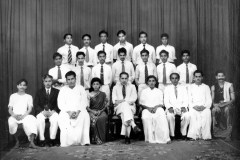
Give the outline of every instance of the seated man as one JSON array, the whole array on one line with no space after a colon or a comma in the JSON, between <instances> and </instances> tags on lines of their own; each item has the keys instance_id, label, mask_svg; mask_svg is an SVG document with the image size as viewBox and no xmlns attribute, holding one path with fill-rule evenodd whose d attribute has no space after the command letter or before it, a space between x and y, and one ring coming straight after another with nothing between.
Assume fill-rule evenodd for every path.
<instances>
[{"instance_id":1,"label":"seated man","mask_svg":"<svg viewBox=\"0 0 240 160\"><path fill-rule=\"evenodd\" d=\"M32 96L28 94L25 93L28 84L27 80L23 79L22 79L17 82L17 86L18 92L11 95L10 98L8 106L9 108L9 114L11 115L8 120L10 134L14 135L16 142L15 148L19 147L18 133L17 132L18 124L23 124L23 128L25 133L28 137L28 139L30 143L29 147L33 148L37 148L36 147L34 143L34 140L37 134L37 125L36 118L30 114L32 110L33 104Z\"/></svg>"},{"instance_id":2,"label":"seated man","mask_svg":"<svg viewBox=\"0 0 240 160\"><path fill-rule=\"evenodd\" d=\"M55 141L58 128L58 114L59 110L57 104L57 99L59 91L59 90L52 87L52 83L53 77L47 74L43 76L43 82L44 86L42 89L38 90L35 97L34 102L35 113L37 118L37 124L40 142L40 146L43 147L45 146L45 139L44 135L45 129L45 119L49 119L50 125L49 132L50 130L50 141L48 144L50 147L55 145L59 145L57 141L56 140Z\"/></svg>"},{"instance_id":3,"label":"seated man","mask_svg":"<svg viewBox=\"0 0 240 160\"><path fill-rule=\"evenodd\" d=\"M231 121L230 110L234 108L235 95L234 91L233 84L226 81L225 80L225 73L222 71L217 71L216 73L216 77L217 83L211 87L212 96L213 104L212 114L213 118L213 126L214 136L218 137L225 138L228 140L230 140L232 129Z\"/></svg>"},{"instance_id":4,"label":"seated man","mask_svg":"<svg viewBox=\"0 0 240 160\"><path fill-rule=\"evenodd\" d=\"M148 76L147 80L148 84L149 87L143 90L141 94L139 102L141 106L143 109L142 114L142 118L145 137L145 141L151 143L170 143L169 130L167 119L163 108L163 94L161 90L155 87L157 80L155 76Z\"/></svg>"},{"instance_id":5,"label":"seated man","mask_svg":"<svg viewBox=\"0 0 240 160\"><path fill-rule=\"evenodd\" d=\"M58 123L61 131L60 135L60 139L61 147L64 147L72 145L89 145L90 143L89 133L90 131L90 118L86 108L88 105L87 99L87 95L83 87L79 85L76 85L76 76L75 72L71 71L69 71L65 76L68 85L63 87L60 91L59 93L58 100L58 105L60 110Z\"/></svg>"},{"instance_id":6,"label":"seated man","mask_svg":"<svg viewBox=\"0 0 240 160\"><path fill-rule=\"evenodd\" d=\"M203 78L203 74L201 70L196 70L194 73L194 78L195 82L188 88L189 100L189 107L190 121L189 130L187 136L188 137L195 140L198 139L202 139L207 140L211 139L211 113L210 109L212 102L210 91L210 87L203 83L202 82Z\"/></svg>"},{"instance_id":7,"label":"seated man","mask_svg":"<svg viewBox=\"0 0 240 160\"><path fill-rule=\"evenodd\" d=\"M112 100L115 107L114 108L116 115L120 115L122 120L122 124L121 135L124 135L125 137L125 142L126 144L130 144L130 138L131 127L133 128L135 133L138 132L140 132L140 130L136 125L134 121L134 115L136 111L135 102L137 99L137 94L135 86L129 82L128 83L129 74L125 72L121 72L119 77L120 81L114 86L112 94Z\"/></svg>"},{"instance_id":8,"label":"seated man","mask_svg":"<svg viewBox=\"0 0 240 160\"><path fill-rule=\"evenodd\" d=\"M188 128L190 118L187 107L188 107L188 96L187 92L186 87L182 86L178 83L180 78L179 74L177 73L173 73L170 75L170 79L172 83L172 85L170 85L165 88L164 95L164 103L167 110L167 117L170 130L170 135L172 139L174 138L175 134L175 115L177 115L181 116L181 133L184 139L186 139L187 130L187 126Z\"/></svg>"}]
</instances>

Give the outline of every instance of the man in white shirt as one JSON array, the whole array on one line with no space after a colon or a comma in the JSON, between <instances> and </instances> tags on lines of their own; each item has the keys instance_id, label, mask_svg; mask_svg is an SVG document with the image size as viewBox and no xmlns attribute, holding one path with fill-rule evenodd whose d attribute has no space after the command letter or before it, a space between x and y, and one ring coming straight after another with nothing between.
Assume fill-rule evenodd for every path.
<instances>
[{"instance_id":1,"label":"man in white shirt","mask_svg":"<svg viewBox=\"0 0 240 160\"><path fill-rule=\"evenodd\" d=\"M139 34L139 41L142 43L140 44L134 48L132 56L132 60L135 66L140 64L142 61L140 52L144 49L149 51L149 57L148 61L155 64L156 62L156 55L154 47L148 44L147 43L147 33L142 31Z\"/></svg>"},{"instance_id":2,"label":"man in white shirt","mask_svg":"<svg viewBox=\"0 0 240 160\"><path fill-rule=\"evenodd\" d=\"M135 77L135 73L133 65L131 62L126 60L126 56L127 50L125 48L121 48L119 49L118 50L118 56L120 59L120 60L115 62L112 67L113 79L114 83L117 83L119 80L119 76L121 72L127 72L129 74L129 78L128 79L131 83L133 82Z\"/></svg>"},{"instance_id":3,"label":"man in white shirt","mask_svg":"<svg viewBox=\"0 0 240 160\"><path fill-rule=\"evenodd\" d=\"M104 51L106 54L106 58L105 63L111 66L113 63L113 46L111 44L107 43L108 37L108 32L107 32L103 30L99 32L99 35L101 43L95 46L95 50L97 54L100 51ZM97 62L99 63L99 59Z\"/></svg>"},{"instance_id":4,"label":"man in white shirt","mask_svg":"<svg viewBox=\"0 0 240 160\"><path fill-rule=\"evenodd\" d=\"M119 30L117 33L117 34L119 41L114 47L113 54L114 63L116 60L120 60L119 53L118 55L118 50L121 48L125 48L126 50L126 60L131 62L132 58L133 46L132 44L126 41L126 32L123 30Z\"/></svg>"},{"instance_id":5,"label":"man in white shirt","mask_svg":"<svg viewBox=\"0 0 240 160\"><path fill-rule=\"evenodd\" d=\"M66 34L65 34L63 38L64 40L65 45L61 47L56 51L61 54L63 58L62 64L67 65L69 67L70 71L71 69L76 63L76 54L79 50L80 49L76 46L72 45L72 34L68 33Z\"/></svg>"},{"instance_id":6,"label":"man in white shirt","mask_svg":"<svg viewBox=\"0 0 240 160\"><path fill-rule=\"evenodd\" d=\"M163 92L157 88L155 86L157 82L157 80L155 76L152 75L147 77L148 85L149 87L143 90L139 101L140 106L143 108L142 115L143 127L144 129L145 141L151 143L168 143L171 141L169 135L169 129L167 120L166 115L163 108Z\"/></svg>"},{"instance_id":7,"label":"man in white shirt","mask_svg":"<svg viewBox=\"0 0 240 160\"><path fill-rule=\"evenodd\" d=\"M136 134L138 132L142 131L136 126L136 125L134 121L134 115L136 111L135 101L137 100L137 94L135 86L128 81L129 76L128 73L124 72L123 71L120 75L120 82L119 82L114 86L112 94L112 99L114 106L114 110L116 114L116 115L120 115L122 120L122 124L121 135L124 135L125 137L125 142L126 144L130 144L130 138L131 126Z\"/></svg>"},{"instance_id":8,"label":"man in white shirt","mask_svg":"<svg viewBox=\"0 0 240 160\"><path fill-rule=\"evenodd\" d=\"M57 89L61 89L66 83L66 79L64 78L66 73L69 71L69 67L65 66L67 65L62 65L62 55L56 52L56 53L53 54L53 58L55 65L55 67L51 68L48 73L53 77L53 87Z\"/></svg>"},{"instance_id":9,"label":"man in white shirt","mask_svg":"<svg viewBox=\"0 0 240 160\"><path fill-rule=\"evenodd\" d=\"M68 85L63 87L60 91L58 97L58 106L60 110L58 123L61 131L60 136L61 147L66 147L72 145L89 145L90 143L89 133L90 131L90 118L88 113L86 109L88 105L87 95L84 88L80 85L76 85L76 76L75 72L71 71L69 71L65 76Z\"/></svg>"},{"instance_id":10,"label":"man in white shirt","mask_svg":"<svg viewBox=\"0 0 240 160\"><path fill-rule=\"evenodd\" d=\"M189 126L190 117L188 111L188 96L187 92L186 87L182 86L178 83L180 78L179 74L177 73L173 73L170 75L170 79L172 83L172 84L166 87L164 91L164 104L166 108L167 116L170 132L170 136L171 136L173 140L175 136L175 116L181 116L181 133L183 137L183 139L186 139L187 130L188 124Z\"/></svg>"},{"instance_id":11,"label":"man in white shirt","mask_svg":"<svg viewBox=\"0 0 240 160\"><path fill-rule=\"evenodd\" d=\"M94 49L90 47L91 41L91 35L87 34L84 34L82 37L83 42L84 46L78 51L80 51L85 53L85 64L89 67L91 68L97 64L97 53Z\"/></svg>"},{"instance_id":12,"label":"man in white shirt","mask_svg":"<svg viewBox=\"0 0 240 160\"><path fill-rule=\"evenodd\" d=\"M84 63L86 62L85 59L86 59L85 54L84 52L78 51L76 57L77 55L77 58L78 64L75 66L73 70L76 74L76 84L79 85L83 86L87 92L88 92L90 88L91 76L92 73L90 68Z\"/></svg>"},{"instance_id":13,"label":"man in white shirt","mask_svg":"<svg viewBox=\"0 0 240 160\"><path fill-rule=\"evenodd\" d=\"M157 47L156 50L156 54L157 64L161 63L162 62L160 58L159 54L162 50L166 50L169 54L168 62L173 63L174 63L174 60L176 60L175 49L173 46L169 45L168 41L169 37L170 36L166 33L162 33L164 34L161 34L161 38L162 44Z\"/></svg>"},{"instance_id":14,"label":"man in white shirt","mask_svg":"<svg viewBox=\"0 0 240 160\"><path fill-rule=\"evenodd\" d=\"M22 79L17 82L17 87L18 91L10 96L8 107L8 111L10 115L9 120L8 118L9 131L12 136L13 134L16 141L15 148L19 148L19 139L18 141L19 132L17 132L18 125L22 123L24 131L27 136L28 136L28 140L30 141L29 147L32 148L37 148L34 143L34 140L37 134L37 125L36 118L32 115L30 115L33 105L33 100L31 95L25 93L28 84L27 80L23 79Z\"/></svg>"},{"instance_id":15,"label":"man in white shirt","mask_svg":"<svg viewBox=\"0 0 240 160\"><path fill-rule=\"evenodd\" d=\"M138 98L140 97L142 90L148 87L147 84L147 77L151 75L157 76L157 72L156 67L154 63L148 61L149 59L149 51L147 50L142 50L140 53L141 57L143 62L138 65L137 65L135 73L135 82L138 87Z\"/></svg>"},{"instance_id":16,"label":"man in white shirt","mask_svg":"<svg viewBox=\"0 0 240 160\"><path fill-rule=\"evenodd\" d=\"M181 58L182 56L183 63L177 67L177 70L180 75L180 79L179 83L183 84L187 84L185 85L189 86L189 84L193 83L193 73L197 70L197 66L194 64L190 63L190 51L188 50L183 50L181 53Z\"/></svg>"},{"instance_id":17,"label":"man in white shirt","mask_svg":"<svg viewBox=\"0 0 240 160\"><path fill-rule=\"evenodd\" d=\"M112 83L112 71L110 66L106 64L105 65L106 53L103 51L99 51L98 54L98 58L100 63L93 67L92 72L92 78L96 77L101 79L102 82L101 91L105 92L106 96L107 96L108 102L109 104L110 98L110 87Z\"/></svg>"},{"instance_id":18,"label":"man in white shirt","mask_svg":"<svg viewBox=\"0 0 240 160\"><path fill-rule=\"evenodd\" d=\"M203 83L202 84L203 76L203 72L199 70L195 70L194 75L195 83L191 85L188 89L189 99L189 105L190 123L188 132L187 137L188 137L195 140L198 139L202 139L206 140L211 139L211 113L210 108L212 104L212 102L210 90L209 86Z\"/></svg>"},{"instance_id":19,"label":"man in white shirt","mask_svg":"<svg viewBox=\"0 0 240 160\"><path fill-rule=\"evenodd\" d=\"M175 73L177 72L176 67L174 64L167 62L169 53L167 51L163 50L159 53L162 63L157 66L157 73L159 85L158 87L164 92L165 87L171 84L170 77L171 73Z\"/></svg>"}]
</instances>

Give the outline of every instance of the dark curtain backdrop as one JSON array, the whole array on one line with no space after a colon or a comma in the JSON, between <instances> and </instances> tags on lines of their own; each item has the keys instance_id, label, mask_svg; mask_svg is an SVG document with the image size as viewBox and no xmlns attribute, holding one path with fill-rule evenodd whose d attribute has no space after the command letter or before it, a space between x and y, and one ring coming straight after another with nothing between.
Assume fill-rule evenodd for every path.
<instances>
[{"instance_id":1,"label":"dark curtain backdrop","mask_svg":"<svg viewBox=\"0 0 240 160\"><path fill-rule=\"evenodd\" d=\"M63 43L63 35L68 32L73 33L73 45L82 46L81 35L88 33L92 35L92 47L99 43L98 32L103 29L109 31L109 42L114 45L117 41L116 34L118 30L123 29L127 31L127 38L134 46L138 44L138 33L143 30L147 32L149 36L149 44L157 47L160 43L160 34L166 31L170 36L170 44L176 47L177 61L177 65L181 63L180 56L181 49L189 49L191 52L192 62L197 64L198 68L204 71L205 75L205 82L209 85L213 84L214 80L214 72L220 68L226 71L228 80L235 84L236 93L239 93L239 83L240 79L239 66L240 58L239 54L240 32L240 22L239 17L240 4L239 0L1 0L0 7L0 63L0 121L1 119L0 130L2 135L8 133L6 120L8 116L7 107L9 95L16 91L16 81L23 77L29 80L28 93L34 96L37 89L41 87L41 76L47 72L49 68L53 66L52 55Z\"/></svg>"}]
</instances>

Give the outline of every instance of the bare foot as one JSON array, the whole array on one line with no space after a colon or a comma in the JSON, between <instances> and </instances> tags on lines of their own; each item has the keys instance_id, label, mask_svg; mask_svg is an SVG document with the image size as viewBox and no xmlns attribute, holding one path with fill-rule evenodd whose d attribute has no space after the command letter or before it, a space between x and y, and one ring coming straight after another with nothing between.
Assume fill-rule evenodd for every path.
<instances>
[{"instance_id":1,"label":"bare foot","mask_svg":"<svg viewBox=\"0 0 240 160\"><path fill-rule=\"evenodd\" d=\"M40 148L38 147L32 142L30 142L29 147L30 148L31 148L35 149Z\"/></svg>"},{"instance_id":2,"label":"bare foot","mask_svg":"<svg viewBox=\"0 0 240 160\"><path fill-rule=\"evenodd\" d=\"M166 144L171 144L171 140L166 142L168 143Z\"/></svg>"},{"instance_id":3,"label":"bare foot","mask_svg":"<svg viewBox=\"0 0 240 160\"><path fill-rule=\"evenodd\" d=\"M19 141L16 141L16 143L14 147L12 148L16 149L20 147Z\"/></svg>"}]
</instances>

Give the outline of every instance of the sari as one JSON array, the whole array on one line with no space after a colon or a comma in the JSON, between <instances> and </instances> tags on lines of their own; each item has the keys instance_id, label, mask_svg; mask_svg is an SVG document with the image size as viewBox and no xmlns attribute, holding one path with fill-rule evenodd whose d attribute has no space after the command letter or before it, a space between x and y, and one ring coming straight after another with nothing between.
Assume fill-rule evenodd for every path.
<instances>
[{"instance_id":1,"label":"sari","mask_svg":"<svg viewBox=\"0 0 240 160\"><path fill-rule=\"evenodd\" d=\"M103 111L102 111L100 115L95 115L91 112L89 112L90 118L90 126L91 138L93 142L94 143L99 144L103 144L101 143L106 142L107 127L108 117L105 110ZM90 107L88 107L92 110L99 111L104 109L106 104L107 104L106 94L105 93L100 91L100 92L92 97L91 95L90 98Z\"/></svg>"}]
</instances>

